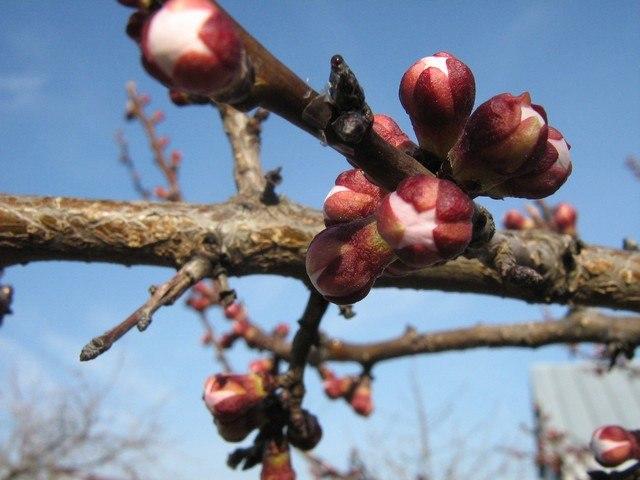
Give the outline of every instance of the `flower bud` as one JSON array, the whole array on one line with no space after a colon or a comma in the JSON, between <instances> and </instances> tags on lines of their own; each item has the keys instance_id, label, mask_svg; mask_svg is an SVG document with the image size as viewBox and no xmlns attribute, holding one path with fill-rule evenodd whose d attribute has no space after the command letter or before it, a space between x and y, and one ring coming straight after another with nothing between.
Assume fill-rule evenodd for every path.
<instances>
[{"instance_id":1,"label":"flower bud","mask_svg":"<svg viewBox=\"0 0 640 480\"><path fill-rule=\"evenodd\" d=\"M288 444L284 441L270 440L265 446L263 456L260 480L295 480L296 475L291 465L290 453Z\"/></svg>"},{"instance_id":2,"label":"flower bud","mask_svg":"<svg viewBox=\"0 0 640 480\"><path fill-rule=\"evenodd\" d=\"M375 114L372 128L381 138L394 147L405 152L410 154L414 152L418 147L401 129L392 117L381 114Z\"/></svg>"},{"instance_id":3,"label":"flower bud","mask_svg":"<svg viewBox=\"0 0 640 480\"><path fill-rule=\"evenodd\" d=\"M574 235L576 232L577 212L573 205L566 203L560 203L554 208L552 217L554 225L559 233Z\"/></svg>"},{"instance_id":4,"label":"flower bud","mask_svg":"<svg viewBox=\"0 0 640 480\"><path fill-rule=\"evenodd\" d=\"M350 377L337 377L332 374L326 377L323 381L323 386L325 393L329 398L334 399L340 398L347 395L351 390L353 386L353 379Z\"/></svg>"},{"instance_id":5,"label":"flower bud","mask_svg":"<svg viewBox=\"0 0 640 480\"><path fill-rule=\"evenodd\" d=\"M445 261L462 253L472 239L472 221L474 206L469 197L451 182L426 175L417 175L403 180L396 191L386 196L376 214L379 234L389 245L400 260L409 266L419 268Z\"/></svg>"},{"instance_id":6,"label":"flower bud","mask_svg":"<svg viewBox=\"0 0 640 480\"><path fill-rule=\"evenodd\" d=\"M354 390L349 400L350 404L356 413L363 416L369 416L373 411L373 405L370 382L370 379L365 379L359 383Z\"/></svg>"},{"instance_id":7,"label":"flower bud","mask_svg":"<svg viewBox=\"0 0 640 480\"><path fill-rule=\"evenodd\" d=\"M516 209L511 209L506 212L503 220L503 224L506 229L517 230L526 230L530 229L534 227L534 223L532 219L525 216Z\"/></svg>"},{"instance_id":8,"label":"flower bud","mask_svg":"<svg viewBox=\"0 0 640 480\"><path fill-rule=\"evenodd\" d=\"M354 303L364 298L384 269L395 257L389 246L378 233L375 220L373 216L330 226L315 236L308 248L306 256L306 271L313 285L327 300L340 305Z\"/></svg>"},{"instance_id":9,"label":"flower bud","mask_svg":"<svg viewBox=\"0 0 640 480\"><path fill-rule=\"evenodd\" d=\"M472 72L463 62L446 52L439 52L431 56L423 58L414 63L404 74L400 84L399 94L401 103L410 117L421 148L442 158L446 158L447 153L455 143L459 136L466 120L472 110L475 98L475 82Z\"/></svg>"},{"instance_id":10,"label":"flower bud","mask_svg":"<svg viewBox=\"0 0 640 480\"><path fill-rule=\"evenodd\" d=\"M211 301L207 298L203 296L190 296L186 302L188 306L197 311L201 312L207 309L211 305Z\"/></svg>"},{"instance_id":11,"label":"flower bud","mask_svg":"<svg viewBox=\"0 0 640 480\"><path fill-rule=\"evenodd\" d=\"M564 183L572 171L572 165L569 151L570 147L560 132L552 127L548 127L548 138L545 151L542 157L538 160L536 168L530 173L509 179L490 191L489 196L500 198L507 196L522 198L537 199L546 197L557 191Z\"/></svg>"},{"instance_id":12,"label":"flower bud","mask_svg":"<svg viewBox=\"0 0 640 480\"><path fill-rule=\"evenodd\" d=\"M383 189L372 183L367 179L363 171L359 169L353 169L341 173L337 178L334 186L330 191L325 199L323 209L325 223L327 226L365 217L374 213L385 193Z\"/></svg>"},{"instance_id":13,"label":"flower bud","mask_svg":"<svg viewBox=\"0 0 640 480\"><path fill-rule=\"evenodd\" d=\"M452 177L469 191L476 193L484 193L508 179L534 171L546 150L548 134L546 114L542 107L532 104L528 92L516 97L505 93L493 97L476 109L467 122L460 138L449 154L449 161Z\"/></svg>"},{"instance_id":14,"label":"flower bud","mask_svg":"<svg viewBox=\"0 0 640 480\"><path fill-rule=\"evenodd\" d=\"M402 277L421 269L404 264L399 258L386 267L384 273L386 276L393 277Z\"/></svg>"},{"instance_id":15,"label":"flower bud","mask_svg":"<svg viewBox=\"0 0 640 480\"><path fill-rule=\"evenodd\" d=\"M302 410L302 419L306 432L302 432L292 424L289 424L287 428L287 439L289 440L290 444L302 450L311 450L319 443L322 437L322 429L317 419L317 417L306 410Z\"/></svg>"},{"instance_id":16,"label":"flower bud","mask_svg":"<svg viewBox=\"0 0 640 480\"><path fill-rule=\"evenodd\" d=\"M285 323L280 323L278 324L277 324L273 331L274 336L278 337L279 338L285 338L289 335L290 329L289 325Z\"/></svg>"},{"instance_id":17,"label":"flower bud","mask_svg":"<svg viewBox=\"0 0 640 480\"><path fill-rule=\"evenodd\" d=\"M224 309L224 314L226 318L239 320L240 318L244 317L244 307L241 303L236 301L228 305Z\"/></svg>"},{"instance_id":18,"label":"flower bud","mask_svg":"<svg viewBox=\"0 0 640 480\"><path fill-rule=\"evenodd\" d=\"M640 458L640 449L637 435L619 426L603 426L594 431L590 444L590 448L596 460L602 465L606 467L615 467L633 458Z\"/></svg>"},{"instance_id":19,"label":"flower bud","mask_svg":"<svg viewBox=\"0 0 640 480\"><path fill-rule=\"evenodd\" d=\"M269 392L270 386L266 377L253 373L244 375L234 374L219 374L208 378L205 383L203 399L207 407L212 413L219 432L224 439L231 442L237 442L242 440L253 430L259 426L262 420L260 413L260 404Z\"/></svg>"},{"instance_id":20,"label":"flower bud","mask_svg":"<svg viewBox=\"0 0 640 480\"><path fill-rule=\"evenodd\" d=\"M207 0L169 0L146 22L142 35L141 43L144 65L149 73L168 87L199 95L214 96L234 90L247 76L246 57L243 46L232 20L219 8Z\"/></svg>"},{"instance_id":21,"label":"flower bud","mask_svg":"<svg viewBox=\"0 0 640 480\"><path fill-rule=\"evenodd\" d=\"M274 365L272 360L269 358L260 358L262 359L257 359L250 362L249 366L249 370L254 373L262 374L266 374L272 371Z\"/></svg>"}]
</instances>

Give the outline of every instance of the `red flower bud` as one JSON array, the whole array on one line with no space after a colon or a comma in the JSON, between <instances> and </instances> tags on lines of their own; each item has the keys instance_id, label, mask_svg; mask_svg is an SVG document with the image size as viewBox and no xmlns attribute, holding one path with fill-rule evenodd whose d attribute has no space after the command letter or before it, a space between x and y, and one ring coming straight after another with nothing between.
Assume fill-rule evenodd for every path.
<instances>
[{"instance_id":1,"label":"red flower bud","mask_svg":"<svg viewBox=\"0 0 640 480\"><path fill-rule=\"evenodd\" d=\"M381 114L374 115L373 129L381 138L394 147L407 153L413 153L417 147L417 146L401 129L392 117Z\"/></svg>"},{"instance_id":2,"label":"red flower bud","mask_svg":"<svg viewBox=\"0 0 640 480\"><path fill-rule=\"evenodd\" d=\"M349 401L350 404L356 413L363 416L369 416L374 410L370 384L370 380L366 379L359 383L354 390Z\"/></svg>"},{"instance_id":3,"label":"red flower bud","mask_svg":"<svg viewBox=\"0 0 640 480\"><path fill-rule=\"evenodd\" d=\"M307 432L302 432L292 424L289 424L287 428L287 439L289 440L290 444L302 450L308 450L312 449L320 442L323 433L317 417L305 410L302 410L302 421Z\"/></svg>"},{"instance_id":4,"label":"red flower bud","mask_svg":"<svg viewBox=\"0 0 640 480\"><path fill-rule=\"evenodd\" d=\"M181 164L182 160L182 154L181 152L177 150L173 150L171 154L171 163L173 167L177 167Z\"/></svg>"},{"instance_id":5,"label":"red flower bud","mask_svg":"<svg viewBox=\"0 0 640 480\"><path fill-rule=\"evenodd\" d=\"M203 399L207 407L212 413L219 432L224 439L231 442L237 442L242 440L253 430L259 426L262 420L260 413L260 404L267 395L271 387L266 377L253 373L244 375L234 374L219 374L208 378L205 383Z\"/></svg>"},{"instance_id":6,"label":"red flower bud","mask_svg":"<svg viewBox=\"0 0 640 480\"><path fill-rule=\"evenodd\" d=\"M639 436L638 432L631 432L619 426L603 426L594 431L590 444L590 448L596 460L602 465L606 467L615 467L633 458L640 459L640 453Z\"/></svg>"},{"instance_id":7,"label":"red flower bud","mask_svg":"<svg viewBox=\"0 0 640 480\"><path fill-rule=\"evenodd\" d=\"M572 171L572 165L569 151L570 147L560 132L552 127L548 127L548 138L544 154L538 161L536 168L531 173L511 178L496 187L489 192L489 196L500 198L507 196L534 199L547 197L557 191L564 183Z\"/></svg>"},{"instance_id":8,"label":"red flower bud","mask_svg":"<svg viewBox=\"0 0 640 480\"><path fill-rule=\"evenodd\" d=\"M467 195L451 182L426 175L418 175L402 180L397 190L384 198L376 214L379 233L403 262L410 266L419 268L445 261L462 253L470 242L472 235L472 218L474 210L473 204Z\"/></svg>"},{"instance_id":9,"label":"red flower bud","mask_svg":"<svg viewBox=\"0 0 640 480\"><path fill-rule=\"evenodd\" d=\"M399 259L393 262L386 267L384 273L386 276L393 277L400 277L405 276L418 270L420 270L420 268L413 267L405 264Z\"/></svg>"},{"instance_id":10,"label":"red flower bud","mask_svg":"<svg viewBox=\"0 0 640 480\"><path fill-rule=\"evenodd\" d=\"M280 338L286 338L288 335L290 330L289 326L285 323L279 323L274 329L273 334L274 332L274 335Z\"/></svg>"},{"instance_id":11,"label":"red flower bud","mask_svg":"<svg viewBox=\"0 0 640 480\"><path fill-rule=\"evenodd\" d=\"M286 442L279 442L272 440L265 445L265 449L263 455L261 475L259 480L295 480L296 475L291 465L291 461L289 447Z\"/></svg>"},{"instance_id":12,"label":"red flower bud","mask_svg":"<svg viewBox=\"0 0 640 480\"><path fill-rule=\"evenodd\" d=\"M330 191L325 199L323 209L325 223L327 226L365 217L374 213L385 193L383 189L372 183L367 179L363 171L359 169L353 169L341 173L337 178L334 186Z\"/></svg>"},{"instance_id":13,"label":"red flower bud","mask_svg":"<svg viewBox=\"0 0 640 480\"><path fill-rule=\"evenodd\" d=\"M203 296L208 296L212 294L212 290L210 286L204 281L199 281L192 287L194 291Z\"/></svg>"},{"instance_id":14,"label":"red flower bud","mask_svg":"<svg viewBox=\"0 0 640 480\"><path fill-rule=\"evenodd\" d=\"M352 304L364 298L384 269L394 258L393 252L377 232L375 219L371 217L331 226L319 233L312 241L308 248L306 256L306 271L314 287L329 301L339 304Z\"/></svg>"},{"instance_id":15,"label":"red flower bud","mask_svg":"<svg viewBox=\"0 0 640 480\"><path fill-rule=\"evenodd\" d=\"M189 93L208 96L218 95L234 89L247 77L246 57L242 43L232 21L223 11L207 0L169 0L146 22L142 35L143 64L149 73L168 87L182 90Z\"/></svg>"},{"instance_id":16,"label":"red flower bud","mask_svg":"<svg viewBox=\"0 0 640 480\"><path fill-rule=\"evenodd\" d=\"M506 212L503 221L504 226L506 229L517 230L525 230L530 229L534 227L534 223L532 219L525 216L517 210L511 209Z\"/></svg>"},{"instance_id":17,"label":"red flower bud","mask_svg":"<svg viewBox=\"0 0 640 480\"><path fill-rule=\"evenodd\" d=\"M273 361L268 358L261 358L263 359L258 359L251 361L249 365L249 369L251 372L261 374L259 373L265 374L271 372L273 368Z\"/></svg>"},{"instance_id":18,"label":"red flower bud","mask_svg":"<svg viewBox=\"0 0 640 480\"><path fill-rule=\"evenodd\" d=\"M510 178L533 172L544 154L547 146L548 130L546 123L546 113L542 107L532 104L528 92L516 97L505 93L496 96L479 106L470 117L465 126L462 135L449 154L449 160L452 176L470 191L483 193Z\"/></svg>"},{"instance_id":19,"label":"red flower bud","mask_svg":"<svg viewBox=\"0 0 640 480\"><path fill-rule=\"evenodd\" d=\"M556 228L559 233L574 235L576 231L577 212L573 205L566 203L560 203L554 208L553 215L553 221Z\"/></svg>"},{"instance_id":20,"label":"red flower bud","mask_svg":"<svg viewBox=\"0 0 640 480\"><path fill-rule=\"evenodd\" d=\"M339 378L332 374L326 377L323 382L323 386L325 393L329 398L334 399L340 398L344 396L352 389L353 383L353 379L349 377L345 377Z\"/></svg>"},{"instance_id":21,"label":"red flower bud","mask_svg":"<svg viewBox=\"0 0 640 480\"><path fill-rule=\"evenodd\" d=\"M165 120L166 117L164 112L159 110L153 113L151 120L155 123L159 123Z\"/></svg>"},{"instance_id":22,"label":"red flower bud","mask_svg":"<svg viewBox=\"0 0 640 480\"><path fill-rule=\"evenodd\" d=\"M154 195L159 198L162 199L166 199L169 195L168 191L163 187L161 186L156 186L154 189Z\"/></svg>"},{"instance_id":23,"label":"red flower bud","mask_svg":"<svg viewBox=\"0 0 640 480\"><path fill-rule=\"evenodd\" d=\"M458 138L466 120L472 110L475 98L475 82L472 72L463 62L446 52L439 52L431 56L423 58L414 63L404 74L400 84L399 94L401 103L410 117L420 144L423 149L444 159Z\"/></svg>"},{"instance_id":24,"label":"red flower bud","mask_svg":"<svg viewBox=\"0 0 640 480\"><path fill-rule=\"evenodd\" d=\"M237 302L233 302L224 308L224 314L226 318L231 319L237 319L243 316L244 307L241 303Z\"/></svg>"}]
</instances>

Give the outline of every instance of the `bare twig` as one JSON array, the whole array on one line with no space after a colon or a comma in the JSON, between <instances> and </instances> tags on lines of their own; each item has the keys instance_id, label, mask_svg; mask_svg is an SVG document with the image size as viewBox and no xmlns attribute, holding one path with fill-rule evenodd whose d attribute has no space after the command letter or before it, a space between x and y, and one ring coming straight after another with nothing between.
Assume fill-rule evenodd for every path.
<instances>
[{"instance_id":1,"label":"bare twig","mask_svg":"<svg viewBox=\"0 0 640 480\"><path fill-rule=\"evenodd\" d=\"M135 190L143 200L149 200L151 196L150 191L143 186L141 177L134 164L130 156L128 143L122 130L118 130L115 135L115 139L120 149L119 161L126 167Z\"/></svg>"},{"instance_id":2,"label":"bare twig","mask_svg":"<svg viewBox=\"0 0 640 480\"><path fill-rule=\"evenodd\" d=\"M128 98L127 107L127 116L131 118L136 118L142 126L149 141L150 147L153 153L156 166L160 169L168 184L168 191L166 195L162 195L162 199L170 201L182 201L183 199L179 184L177 175L178 163L167 158L165 153L166 145L166 139L158 136L155 128L157 121L146 115L144 109L145 103L137 91L135 82L129 81L126 86Z\"/></svg>"},{"instance_id":3,"label":"bare twig","mask_svg":"<svg viewBox=\"0 0 640 480\"><path fill-rule=\"evenodd\" d=\"M159 286L151 288L151 295L147 302L116 327L93 339L83 348L80 354L80 360L85 361L93 359L106 351L120 338L135 326L141 331L145 330L151 322L153 313L161 307L172 304L188 289L211 272L211 264L208 260L201 257L197 257L188 262L168 281Z\"/></svg>"}]
</instances>

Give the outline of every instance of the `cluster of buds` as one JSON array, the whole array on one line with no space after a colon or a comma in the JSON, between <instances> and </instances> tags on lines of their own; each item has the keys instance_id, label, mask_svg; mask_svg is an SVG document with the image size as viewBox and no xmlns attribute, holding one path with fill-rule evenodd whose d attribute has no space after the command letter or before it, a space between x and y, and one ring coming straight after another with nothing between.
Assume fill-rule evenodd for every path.
<instances>
[{"instance_id":1,"label":"cluster of buds","mask_svg":"<svg viewBox=\"0 0 640 480\"><path fill-rule=\"evenodd\" d=\"M563 234L576 235L577 212L574 206L568 203L559 203L554 208L549 208L542 202L538 202L538 208L531 206L527 206L527 210L528 216L517 210L513 209L507 211L503 219L503 224L505 228L513 230L520 230L541 229Z\"/></svg>"},{"instance_id":2,"label":"cluster of buds","mask_svg":"<svg viewBox=\"0 0 640 480\"><path fill-rule=\"evenodd\" d=\"M353 376L339 377L332 371L323 367L320 371L323 381L323 386L325 393L329 398L334 399L342 398L350 405L357 414L364 416L369 416L374 410L371 388L371 378L366 375L358 377Z\"/></svg>"},{"instance_id":3,"label":"cluster of buds","mask_svg":"<svg viewBox=\"0 0 640 480\"><path fill-rule=\"evenodd\" d=\"M266 421L262 405L263 401L274 387L269 376L254 373L244 374L220 374L210 377L205 381L203 399L206 406L212 414L219 433L224 439L230 442L237 442L241 441L254 430L259 427Z\"/></svg>"},{"instance_id":4,"label":"cluster of buds","mask_svg":"<svg viewBox=\"0 0 640 480\"><path fill-rule=\"evenodd\" d=\"M594 431L590 444L590 448L596 460L602 465L606 467L614 467L633 459L640 460L640 430L630 431L618 426L609 425L601 427Z\"/></svg>"},{"instance_id":5,"label":"cluster of buds","mask_svg":"<svg viewBox=\"0 0 640 480\"><path fill-rule=\"evenodd\" d=\"M204 281L201 281L192 286L191 293L186 302L186 305L197 312L202 312L211 306L218 303L219 299L218 291L213 283L208 283Z\"/></svg>"},{"instance_id":6,"label":"cluster of buds","mask_svg":"<svg viewBox=\"0 0 640 480\"><path fill-rule=\"evenodd\" d=\"M147 72L169 88L184 95L184 101L190 103L189 96L223 98L227 100L235 99L246 94L253 81L253 76L242 41L232 19L216 5L206 0L167 0L160 8L150 13L141 2L126 2L139 9L130 19L127 31L131 38L139 44L142 52L142 62Z\"/></svg>"},{"instance_id":7,"label":"cluster of buds","mask_svg":"<svg viewBox=\"0 0 640 480\"><path fill-rule=\"evenodd\" d=\"M416 175L401 182L395 192L388 193L369 181L361 170L350 170L339 175L324 204L325 223L329 226L314 238L307 251L306 264L308 275L316 289L330 301L340 304L353 303L365 297L375 281L391 264L392 273L410 271L443 262L462 253L471 240L474 208L470 198L452 182L426 175Z\"/></svg>"},{"instance_id":8,"label":"cluster of buds","mask_svg":"<svg viewBox=\"0 0 640 480\"><path fill-rule=\"evenodd\" d=\"M494 96L471 113L475 99L475 82L472 72L463 62L446 52L440 52L416 61L405 73L400 84L400 101L410 118L421 149L447 162L443 171L471 194L501 198L508 196L527 198L542 198L552 194L563 184L571 171L570 147L560 132L548 125L546 113L541 106L533 104L528 92L517 96L505 93Z\"/></svg>"}]
</instances>

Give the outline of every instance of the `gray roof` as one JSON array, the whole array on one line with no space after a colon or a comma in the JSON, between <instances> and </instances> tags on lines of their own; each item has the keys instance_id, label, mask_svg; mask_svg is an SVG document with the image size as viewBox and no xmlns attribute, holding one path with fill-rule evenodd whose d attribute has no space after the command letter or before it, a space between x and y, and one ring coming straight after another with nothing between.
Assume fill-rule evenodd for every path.
<instances>
[{"instance_id":1,"label":"gray roof","mask_svg":"<svg viewBox=\"0 0 640 480\"><path fill-rule=\"evenodd\" d=\"M532 385L534 402L548 418L545 429L552 428L568 435L568 439L578 445L587 445L593 432L598 427L605 424L617 424L630 429L640 429L640 376L620 368L600 375L594 372L594 363L545 363L532 366Z\"/></svg>"}]
</instances>

